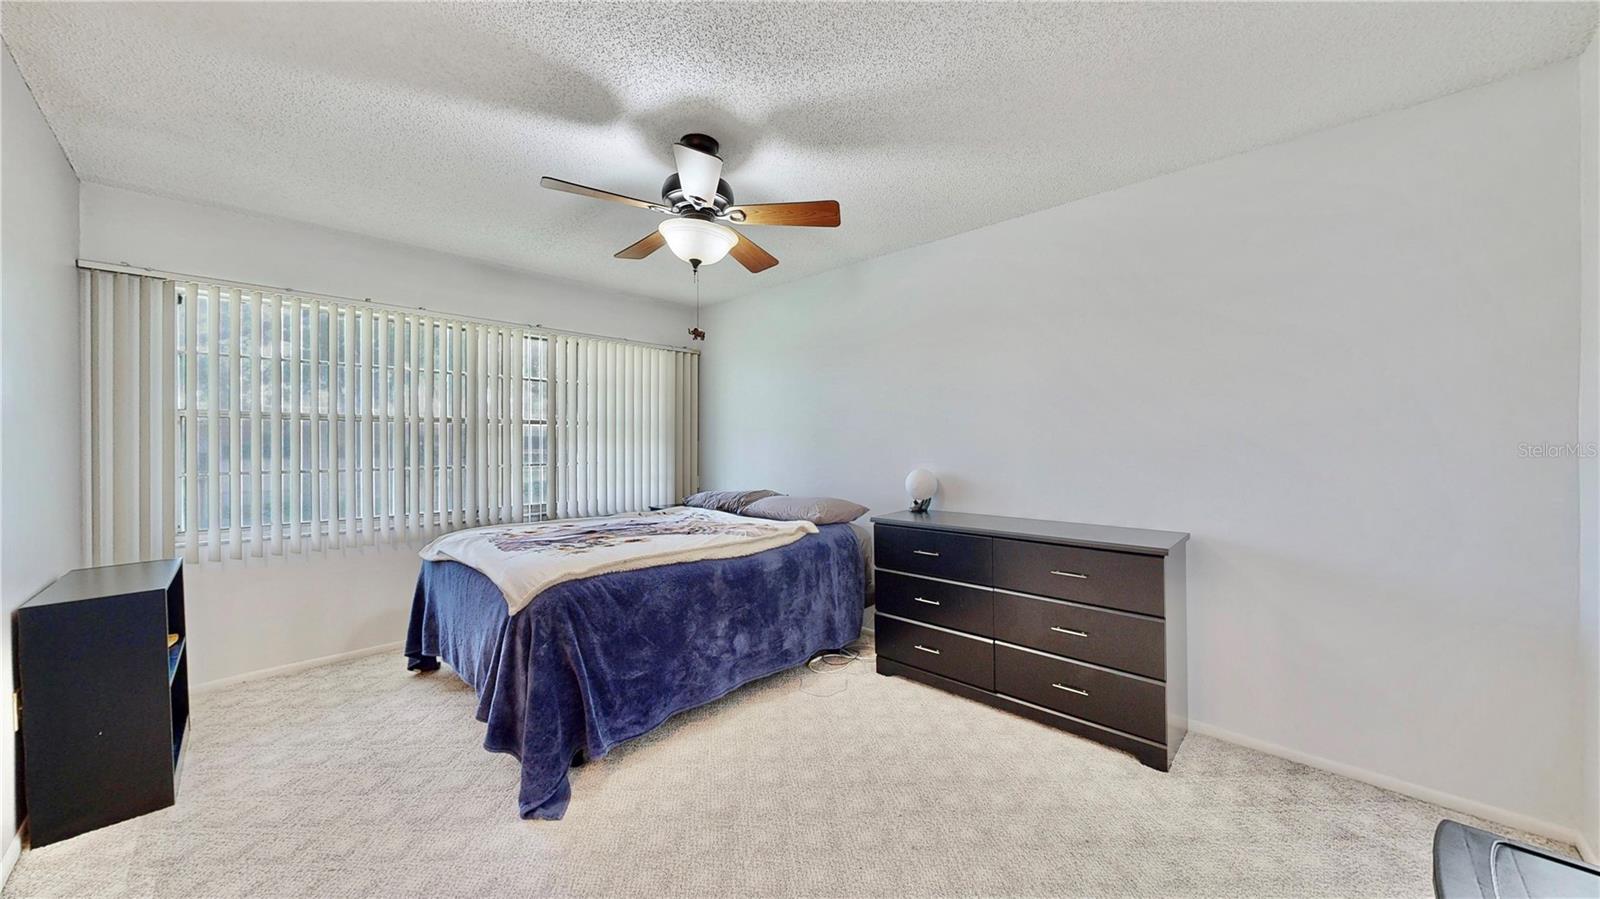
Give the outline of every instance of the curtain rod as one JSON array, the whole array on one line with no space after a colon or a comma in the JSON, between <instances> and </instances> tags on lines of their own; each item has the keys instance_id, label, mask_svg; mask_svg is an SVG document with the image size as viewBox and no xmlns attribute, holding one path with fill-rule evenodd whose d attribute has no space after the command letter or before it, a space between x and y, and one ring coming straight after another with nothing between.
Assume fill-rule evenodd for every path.
<instances>
[{"instance_id":1,"label":"curtain rod","mask_svg":"<svg viewBox=\"0 0 1600 899\"><path fill-rule=\"evenodd\" d=\"M255 291L270 291L294 296L347 304L357 304L400 312L424 312L432 315L485 324L502 325L533 330L539 333L598 339L695 354L699 354L699 350L693 348L570 330L551 328L539 324L512 321L432 309L421 306L407 306L373 300L369 297L358 298L266 285L133 266L126 263L116 264L78 258L76 264L79 269L164 278L168 280L195 282Z\"/></svg>"}]
</instances>

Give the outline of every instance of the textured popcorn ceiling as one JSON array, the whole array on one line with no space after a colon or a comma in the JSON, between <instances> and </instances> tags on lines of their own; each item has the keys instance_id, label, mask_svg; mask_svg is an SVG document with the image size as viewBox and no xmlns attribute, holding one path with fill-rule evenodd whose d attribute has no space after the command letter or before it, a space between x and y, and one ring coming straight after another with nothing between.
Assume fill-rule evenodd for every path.
<instances>
[{"instance_id":1,"label":"textured popcorn ceiling","mask_svg":"<svg viewBox=\"0 0 1600 899\"><path fill-rule=\"evenodd\" d=\"M753 276L727 260L703 273L706 300L729 297L1542 66L1581 52L1596 24L1596 4L738 4L652 5L127 4L5 3L3 36L81 178L376 236L667 300L693 300L688 268L664 250L642 263L610 258L660 222L652 213L539 189L538 177L551 175L653 200L671 167L670 143L686 131L705 131L721 140L728 178L740 202L837 198L845 221L839 230L748 227L746 233L783 260L778 268Z\"/></svg>"}]
</instances>

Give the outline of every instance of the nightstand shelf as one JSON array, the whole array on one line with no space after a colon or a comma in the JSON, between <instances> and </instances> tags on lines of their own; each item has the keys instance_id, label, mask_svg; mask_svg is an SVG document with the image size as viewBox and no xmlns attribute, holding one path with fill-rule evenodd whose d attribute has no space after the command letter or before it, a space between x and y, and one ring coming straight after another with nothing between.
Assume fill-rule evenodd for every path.
<instances>
[{"instance_id":1,"label":"nightstand shelf","mask_svg":"<svg viewBox=\"0 0 1600 899\"><path fill-rule=\"evenodd\" d=\"M16 624L25 794L31 845L39 847L174 804L189 713L186 624L181 560L176 559L76 570L67 574L17 609ZM178 635L169 647L168 634Z\"/></svg>"},{"instance_id":2,"label":"nightstand shelf","mask_svg":"<svg viewBox=\"0 0 1600 899\"><path fill-rule=\"evenodd\" d=\"M182 660L185 640L181 637L176 644L168 648L168 680L169 686L175 681L178 668Z\"/></svg>"}]
</instances>

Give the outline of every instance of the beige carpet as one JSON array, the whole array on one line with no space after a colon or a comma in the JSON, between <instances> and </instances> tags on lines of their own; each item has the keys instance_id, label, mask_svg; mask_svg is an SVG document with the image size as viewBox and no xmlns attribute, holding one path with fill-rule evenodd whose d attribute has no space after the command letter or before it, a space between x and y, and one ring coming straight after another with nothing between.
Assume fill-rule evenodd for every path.
<instances>
[{"instance_id":1,"label":"beige carpet","mask_svg":"<svg viewBox=\"0 0 1600 899\"><path fill-rule=\"evenodd\" d=\"M196 697L192 740L176 807L21 856L5 896L717 896L1141 895L1146 896L1430 895L1430 839L1442 809L1208 738L1190 736L1168 775L1145 769L1126 756L1011 715L872 671L870 660L824 674L798 670L746 687L574 772L572 807L561 822L524 822L516 817L517 765L511 757L483 752L472 693L448 671L411 676L397 656L383 655L238 685Z\"/></svg>"}]
</instances>

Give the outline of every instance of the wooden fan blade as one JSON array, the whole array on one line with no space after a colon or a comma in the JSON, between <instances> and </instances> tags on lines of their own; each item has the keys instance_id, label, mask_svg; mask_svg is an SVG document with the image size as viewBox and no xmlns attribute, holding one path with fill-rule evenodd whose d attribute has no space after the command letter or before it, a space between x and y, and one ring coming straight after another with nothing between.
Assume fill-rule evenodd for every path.
<instances>
[{"instance_id":1,"label":"wooden fan blade","mask_svg":"<svg viewBox=\"0 0 1600 899\"><path fill-rule=\"evenodd\" d=\"M549 177L542 177L539 184L543 187L601 200L607 200L646 209L662 212L671 212L667 208L659 204Z\"/></svg>"},{"instance_id":2,"label":"wooden fan blade","mask_svg":"<svg viewBox=\"0 0 1600 899\"><path fill-rule=\"evenodd\" d=\"M839 202L832 200L744 205L729 207L724 214L729 220L739 224L823 227L837 227L841 223Z\"/></svg>"},{"instance_id":3,"label":"wooden fan blade","mask_svg":"<svg viewBox=\"0 0 1600 899\"><path fill-rule=\"evenodd\" d=\"M643 238L615 254L615 258L624 259L643 259L662 247L665 243L665 237L658 231L652 231Z\"/></svg>"},{"instance_id":4,"label":"wooden fan blade","mask_svg":"<svg viewBox=\"0 0 1600 899\"><path fill-rule=\"evenodd\" d=\"M778 259L744 236L736 231L739 239L729 253L751 273L758 273L778 264Z\"/></svg>"}]
</instances>

